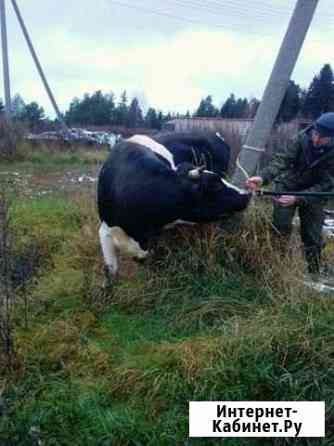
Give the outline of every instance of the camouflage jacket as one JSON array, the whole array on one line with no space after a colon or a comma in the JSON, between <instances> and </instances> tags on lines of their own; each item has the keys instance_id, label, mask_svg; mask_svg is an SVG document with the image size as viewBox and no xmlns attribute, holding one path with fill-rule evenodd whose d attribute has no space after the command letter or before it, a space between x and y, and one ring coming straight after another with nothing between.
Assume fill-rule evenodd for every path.
<instances>
[{"instance_id":1,"label":"camouflage jacket","mask_svg":"<svg viewBox=\"0 0 334 446\"><path fill-rule=\"evenodd\" d=\"M313 147L309 132L301 132L293 142L289 144L285 152L277 153L267 167L264 168L260 174L264 180L264 185L272 181L279 184L287 191L320 192L334 192L334 148L333 139L329 147L319 147L319 156L314 160L310 162L309 155ZM311 202L323 201L316 197L307 197L304 201Z\"/></svg>"}]
</instances>

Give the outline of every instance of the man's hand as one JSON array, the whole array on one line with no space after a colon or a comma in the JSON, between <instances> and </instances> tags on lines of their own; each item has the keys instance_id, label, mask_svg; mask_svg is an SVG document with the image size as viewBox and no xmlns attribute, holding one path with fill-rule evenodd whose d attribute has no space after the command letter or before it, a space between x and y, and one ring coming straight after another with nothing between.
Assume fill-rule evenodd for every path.
<instances>
[{"instance_id":1,"label":"man's hand","mask_svg":"<svg viewBox=\"0 0 334 446\"><path fill-rule=\"evenodd\" d=\"M258 176L254 176L247 179L246 184L246 188L254 192L258 190L259 190L263 183L263 181L262 177Z\"/></svg>"},{"instance_id":2,"label":"man's hand","mask_svg":"<svg viewBox=\"0 0 334 446\"><path fill-rule=\"evenodd\" d=\"M274 200L282 206L285 207L291 206L297 203L298 199L296 196L284 195L283 195L278 198Z\"/></svg>"}]
</instances>

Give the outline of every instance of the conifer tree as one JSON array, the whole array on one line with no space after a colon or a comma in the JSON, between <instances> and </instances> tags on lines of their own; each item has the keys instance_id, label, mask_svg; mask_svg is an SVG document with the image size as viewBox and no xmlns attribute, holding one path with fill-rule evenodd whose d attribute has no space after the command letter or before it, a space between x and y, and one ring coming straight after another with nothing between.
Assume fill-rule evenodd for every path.
<instances>
[{"instance_id":1,"label":"conifer tree","mask_svg":"<svg viewBox=\"0 0 334 446\"><path fill-rule=\"evenodd\" d=\"M334 111L334 78L332 69L330 64L325 64L321 70L319 75L315 76L310 85L307 92L303 109L303 114L307 117L314 119L321 115L323 113L331 111Z\"/></svg>"}]
</instances>

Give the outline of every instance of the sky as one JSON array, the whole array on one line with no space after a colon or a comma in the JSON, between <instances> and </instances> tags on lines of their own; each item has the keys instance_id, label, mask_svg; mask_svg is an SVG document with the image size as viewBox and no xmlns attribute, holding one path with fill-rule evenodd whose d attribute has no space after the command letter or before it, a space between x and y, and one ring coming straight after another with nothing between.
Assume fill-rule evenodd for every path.
<instances>
[{"instance_id":1,"label":"sky","mask_svg":"<svg viewBox=\"0 0 334 446\"><path fill-rule=\"evenodd\" d=\"M216 107L220 107L232 92L238 97L261 98L297 0L81 0L16 0L51 88L62 112L66 111L72 99L101 89L104 93L114 92L117 102L122 91L126 90L129 98L137 96L144 111L150 106L165 112L193 112L198 107L200 100L210 94ZM325 63L330 63L334 70L334 17L333 0L319 0L315 16L309 30L292 77L301 87L306 88ZM31 57L14 13L10 0L6 0L7 23L11 87L12 96L19 93L26 103L36 101L44 108L48 116L54 117L54 113ZM2 69L0 81L3 86ZM2 86L0 97L4 97Z\"/></svg>"}]
</instances>

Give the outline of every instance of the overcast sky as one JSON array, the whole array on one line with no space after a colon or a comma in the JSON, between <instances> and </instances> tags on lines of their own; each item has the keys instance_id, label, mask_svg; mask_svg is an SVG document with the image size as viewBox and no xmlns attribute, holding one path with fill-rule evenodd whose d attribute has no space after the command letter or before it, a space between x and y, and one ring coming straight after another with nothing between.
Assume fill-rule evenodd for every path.
<instances>
[{"instance_id":1,"label":"overcast sky","mask_svg":"<svg viewBox=\"0 0 334 446\"><path fill-rule=\"evenodd\" d=\"M86 0L17 0L41 63L61 110L65 112L74 97L81 97L86 92L92 93L99 89L106 93L112 91L118 98L123 90L127 90L129 97L137 96L145 111L149 105L164 111L193 112L201 99L211 93L216 106L220 106L232 92L241 97L261 97L292 13L296 0ZM292 78L303 87L307 87L325 63L330 63L334 69L334 15L333 0L319 0L319 5L294 72ZM35 100L53 117L52 109L32 61L9 0L6 0L12 97L18 92L26 102Z\"/></svg>"}]
</instances>

